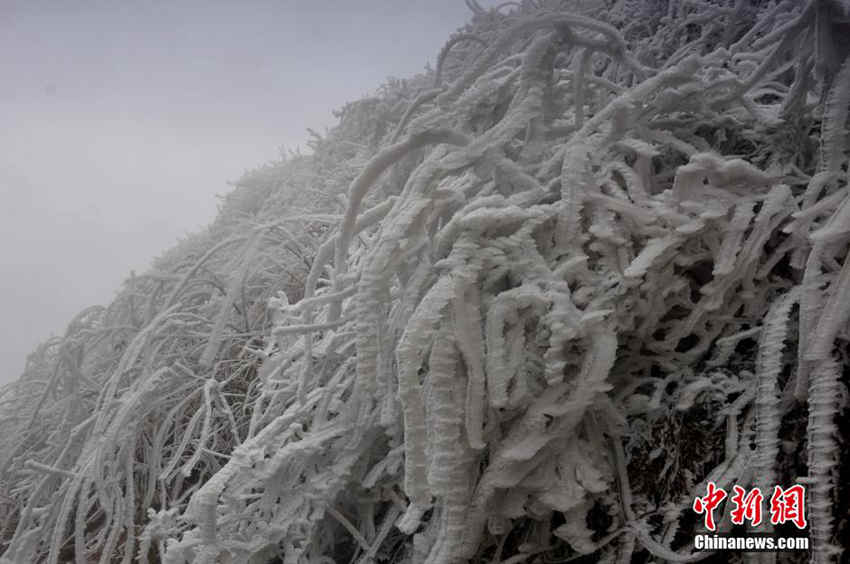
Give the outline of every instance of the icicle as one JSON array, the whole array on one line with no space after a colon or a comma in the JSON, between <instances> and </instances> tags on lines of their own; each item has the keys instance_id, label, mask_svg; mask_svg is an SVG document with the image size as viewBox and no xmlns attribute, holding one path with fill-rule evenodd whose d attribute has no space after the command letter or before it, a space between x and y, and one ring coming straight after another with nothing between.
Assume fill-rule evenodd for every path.
<instances>
[{"instance_id":1,"label":"icicle","mask_svg":"<svg viewBox=\"0 0 850 564\"><path fill-rule=\"evenodd\" d=\"M485 444L482 434L484 422L486 376L484 370L484 353L480 304L477 279L468 279L458 276L455 283L455 295L453 300L454 322L457 329L457 340L468 370L468 385L465 410L466 422L466 430L470 445L473 449L483 449Z\"/></svg>"},{"instance_id":2,"label":"icicle","mask_svg":"<svg viewBox=\"0 0 850 564\"><path fill-rule=\"evenodd\" d=\"M834 420L839 411L839 399L845 391L840 382L840 366L831 355L826 359L818 362L812 371L809 383L809 414L807 430L808 470L808 479L811 484L808 488L807 497L808 522L812 539L812 562L819 564L833 563L841 552L840 548L832 544L834 532L833 511L835 506L834 493L837 486L836 468L839 458L838 429Z\"/></svg>"},{"instance_id":3,"label":"icicle","mask_svg":"<svg viewBox=\"0 0 850 564\"><path fill-rule=\"evenodd\" d=\"M840 329L845 326L850 318L850 251L845 257L843 266L829 287L829 295L813 333L813 340L809 345L804 358L809 361L824 360L830 355L837 335Z\"/></svg>"},{"instance_id":4,"label":"icicle","mask_svg":"<svg viewBox=\"0 0 850 564\"><path fill-rule=\"evenodd\" d=\"M666 256L672 250L676 248L684 242L684 238L680 235L676 234L660 238L651 239L626 269L623 274L627 278L636 278L644 276L648 270L654 266L662 255Z\"/></svg>"},{"instance_id":5,"label":"icicle","mask_svg":"<svg viewBox=\"0 0 850 564\"><path fill-rule=\"evenodd\" d=\"M850 108L850 55L844 61L835 77L827 99L821 127L821 154L820 171L832 173L836 173L840 170L846 145L848 112Z\"/></svg>"},{"instance_id":6,"label":"icicle","mask_svg":"<svg viewBox=\"0 0 850 564\"><path fill-rule=\"evenodd\" d=\"M453 396L453 382L456 377L457 363L457 353L453 337L446 329L442 329L435 339L429 360L429 377L433 391L433 402L429 405L430 417L429 427L433 429L432 440L434 441L429 458L427 479L433 493L443 497L447 496L451 473L458 460L458 448L461 440L462 406L460 399Z\"/></svg>"},{"instance_id":7,"label":"icicle","mask_svg":"<svg viewBox=\"0 0 850 564\"><path fill-rule=\"evenodd\" d=\"M730 274L734 270L736 258L742 243L743 236L751 221L755 214L753 208L755 203L751 201L744 201L737 204L734 208L734 212L728 228L725 231L721 247L715 260L713 272L712 274L716 277Z\"/></svg>"},{"instance_id":8,"label":"icicle","mask_svg":"<svg viewBox=\"0 0 850 564\"><path fill-rule=\"evenodd\" d=\"M585 102L584 98L585 90L585 76L588 72L593 51L588 48L580 50L578 57L578 67L573 78L575 119L575 123L578 128L582 127L584 123Z\"/></svg>"},{"instance_id":9,"label":"icicle","mask_svg":"<svg viewBox=\"0 0 850 564\"><path fill-rule=\"evenodd\" d=\"M756 447L755 468L756 486L767 492L776 482L776 469L779 451L779 431L782 415L779 404L779 391L778 382L783 367L782 354L788 330L790 311L798 296L798 292L792 291L775 302L767 313L763 324L756 363Z\"/></svg>"},{"instance_id":10,"label":"icicle","mask_svg":"<svg viewBox=\"0 0 850 564\"><path fill-rule=\"evenodd\" d=\"M441 310L448 305L454 294L454 280L449 276L444 276L435 283L421 302L409 323L398 345L397 352L399 371L399 397L401 401L404 418L405 439L405 491L414 504L422 506L428 503L425 448L427 439L425 424L425 414L419 372L427 344L430 340L430 333L442 316Z\"/></svg>"}]
</instances>

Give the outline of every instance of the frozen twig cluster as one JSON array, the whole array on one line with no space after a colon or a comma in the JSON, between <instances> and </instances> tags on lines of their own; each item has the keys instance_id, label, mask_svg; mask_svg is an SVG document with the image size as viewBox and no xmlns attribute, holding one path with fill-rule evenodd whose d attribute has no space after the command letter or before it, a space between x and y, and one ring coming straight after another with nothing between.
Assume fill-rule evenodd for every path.
<instances>
[{"instance_id":1,"label":"frozen twig cluster","mask_svg":"<svg viewBox=\"0 0 850 564\"><path fill-rule=\"evenodd\" d=\"M802 480L810 486L811 561L836 562L847 527L847 466L839 457L848 369L850 287L847 113L850 102L849 14L841 2L524 1L488 10L469 0L474 19L441 50L435 74L386 84L378 96L345 106L337 128L313 141L314 152L254 172L240 182L208 232L181 243L144 276L133 276L112 306L84 311L63 336L33 353L24 378L2 391L1 539L5 562L366 562L553 561L588 555L595 560L626 562L644 550L656 561L691 561L694 526L685 514L706 483L763 487Z\"/></svg>"}]
</instances>

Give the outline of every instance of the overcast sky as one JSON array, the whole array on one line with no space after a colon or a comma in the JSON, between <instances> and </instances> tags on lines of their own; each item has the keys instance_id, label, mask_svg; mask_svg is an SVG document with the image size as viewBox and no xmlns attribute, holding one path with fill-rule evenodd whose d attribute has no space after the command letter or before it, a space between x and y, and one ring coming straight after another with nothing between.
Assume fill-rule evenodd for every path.
<instances>
[{"instance_id":1,"label":"overcast sky","mask_svg":"<svg viewBox=\"0 0 850 564\"><path fill-rule=\"evenodd\" d=\"M280 147L294 148L305 143L307 126L320 131L334 122L330 111L374 91L387 76L406 77L421 71L428 60L432 63L445 39L470 16L462 0L376 0L160 1L140 0L76 1L0 0L0 333L0 385L21 375L27 353L52 334L62 334L72 315L92 304L108 304L131 269L144 272L150 261L183 235L211 222L227 181L278 156Z\"/></svg>"}]
</instances>

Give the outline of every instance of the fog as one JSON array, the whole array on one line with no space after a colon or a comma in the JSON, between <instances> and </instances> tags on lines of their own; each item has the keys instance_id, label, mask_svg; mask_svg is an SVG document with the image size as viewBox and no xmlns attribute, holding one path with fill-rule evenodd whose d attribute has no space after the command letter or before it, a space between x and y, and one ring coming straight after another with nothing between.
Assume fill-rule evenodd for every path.
<instances>
[{"instance_id":1,"label":"fog","mask_svg":"<svg viewBox=\"0 0 850 564\"><path fill-rule=\"evenodd\" d=\"M433 63L443 42L469 15L461 0L277 1L262 2L3 2L0 6L0 258L0 354L4 360L0 384L19 377L27 355L37 343L62 332L72 316L86 306L108 303L131 269L143 272L151 260L185 234L207 224L214 216L218 199L243 172L278 157L280 150L303 146L307 127L320 130L334 122L330 111L373 91L388 76L406 77L422 70L427 60Z\"/></svg>"}]
</instances>

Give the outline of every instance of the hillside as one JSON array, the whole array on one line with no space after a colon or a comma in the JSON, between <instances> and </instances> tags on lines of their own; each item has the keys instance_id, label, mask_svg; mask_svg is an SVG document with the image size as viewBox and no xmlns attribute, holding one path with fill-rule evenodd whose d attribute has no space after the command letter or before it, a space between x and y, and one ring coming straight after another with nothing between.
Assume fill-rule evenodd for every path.
<instances>
[{"instance_id":1,"label":"hillside","mask_svg":"<svg viewBox=\"0 0 850 564\"><path fill-rule=\"evenodd\" d=\"M311 155L295 154L247 173L224 199L214 223L159 256L149 271L130 276L111 305L86 309L69 322L66 333L34 350L20 379L0 390L0 563L65 562L269 563L274 562L657 562L724 561L838 562L850 534L850 459L842 455L850 428L846 404L850 362L850 212L847 119L850 108L850 8L840 1L525 0L486 10L468 0L472 20L448 39L433 71L383 84L375 96L342 107L337 126L311 140ZM707 530L692 506L709 484L761 488L766 516L773 487L805 484L810 551L754 555L693 552L694 536ZM719 531L734 530L728 512L716 511Z\"/></svg>"}]
</instances>

